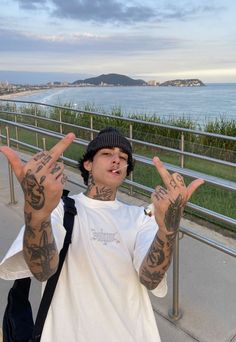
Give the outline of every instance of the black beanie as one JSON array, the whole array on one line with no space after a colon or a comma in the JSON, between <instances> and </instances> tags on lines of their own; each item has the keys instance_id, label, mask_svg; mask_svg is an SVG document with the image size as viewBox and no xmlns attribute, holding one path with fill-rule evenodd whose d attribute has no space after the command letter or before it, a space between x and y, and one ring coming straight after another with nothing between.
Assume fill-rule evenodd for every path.
<instances>
[{"instance_id":1,"label":"black beanie","mask_svg":"<svg viewBox=\"0 0 236 342\"><path fill-rule=\"evenodd\" d=\"M127 138L126 138L116 129L112 127L107 127L109 128L102 129L94 139L88 144L87 149L85 154L85 158L86 160L86 155L91 153L92 152L95 154L97 151L103 148L110 148L117 147L121 149L126 153L127 153L129 159L132 160L132 148L130 143Z\"/></svg>"},{"instance_id":2,"label":"black beanie","mask_svg":"<svg viewBox=\"0 0 236 342\"><path fill-rule=\"evenodd\" d=\"M134 165L134 161L132 157L132 148L130 143L117 129L110 127L101 130L95 138L88 144L87 149L84 155L79 161L78 166L82 176L84 180L85 185L88 185L89 173L84 166L84 162L88 160L93 160L93 158L97 152L99 150L103 148L110 148L117 147L122 149L128 156L127 176L133 171Z\"/></svg>"}]
</instances>

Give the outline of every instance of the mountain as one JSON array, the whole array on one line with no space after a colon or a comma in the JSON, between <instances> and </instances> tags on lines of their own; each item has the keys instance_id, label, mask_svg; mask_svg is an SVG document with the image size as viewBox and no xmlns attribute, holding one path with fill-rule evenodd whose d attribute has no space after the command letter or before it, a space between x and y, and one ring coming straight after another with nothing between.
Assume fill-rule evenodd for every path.
<instances>
[{"instance_id":1,"label":"mountain","mask_svg":"<svg viewBox=\"0 0 236 342\"><path fill-rule=\"evenodd\" d=\"M74 85L84 84L97 85L105 85L124 86L139 86L146 85L146 81L139 79L136 80L124 75L117 74L113 73L110 74L103 74L99 76L85 79L83 80L78 80L72 83Z\"/></svg>"},{"instance_id":2,"label":"mountain","mask_svg":"<svg viewBox=\"0 0 236 342\"><path fill-rule=\"evenodd\" d=\"M167 86L184 87L188 87L203 86L205 85L201 80L197 79L178 79L174 80L171 80L164 82L158 85L163 86Z\"/></svg>"}]
</instances>

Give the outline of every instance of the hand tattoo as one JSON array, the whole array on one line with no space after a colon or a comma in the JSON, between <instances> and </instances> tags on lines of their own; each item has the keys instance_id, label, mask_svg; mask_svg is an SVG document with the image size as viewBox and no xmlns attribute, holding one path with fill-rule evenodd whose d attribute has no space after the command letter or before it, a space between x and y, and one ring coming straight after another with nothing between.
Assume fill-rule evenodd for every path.
<instances>
[{"instance_id":1,"label":"hand tattoo","mask_svg":"<svg viewBox=\"0 0 236 342\"><path fill-rule=\"evenodd\" d=\"M171 201L170 199L170 204L165 214L164 222L166 227L169 232L175 232L179 227L181 217L182 213L182 203L183 199L182 195L179 194L175 201Z\"/></svg>"},{"instance_id":2,"label":"hand tattoo","mask_svg":"<svg viewBox=\"0 0 236 342\"><path fill-rule=\"evenodd\" d=\"M37 153L34 157L34 159L33 157L34 161L38 161L47 155L46 154L43 150L42 152Z\"/></svg>"},{"instance_id":3,"label":"hand tattoo","mask_svg":"<svg viewBox=\"0 0 236 342\"><path fill-rule=\"evenodd\" d=\"M39 183L38 182L31 170L29 169L26 174L21 183L22 188L24 193L26 197L26 202L30 204L30 206L36 210L41 210L45 203L44 186L41 185L45 179L47 177L43 176L42 176Z\"/></svg>"},{"instance_id":4,"label":"hand tattoo","mask_svg":"<svg viewBox=\"0 0 236 342\"><path fill-rule=\"evenodd\" d=\"M60 170L61 168L61 166L57 164L52 168L52 169L50 173L53 174L54 174Z\"/></svg>"}]
</instances>

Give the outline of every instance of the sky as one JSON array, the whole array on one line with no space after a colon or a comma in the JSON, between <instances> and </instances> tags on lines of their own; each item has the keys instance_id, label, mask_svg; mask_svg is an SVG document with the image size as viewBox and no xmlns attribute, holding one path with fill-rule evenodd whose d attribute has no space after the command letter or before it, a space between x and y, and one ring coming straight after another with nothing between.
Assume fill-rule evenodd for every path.
<instances>
[{"instance_id":1,"label":"sky","mask_svg":"<svg viewBox=\"0 0 236 342\"><path fill-rule=\"evenodd\" d=\"M216 82L236 82L236 0L131 0L1 0L0 21L0 78L9 77L11 82L16 75L21 75L26 82L35 75L43 80L47 77L57 77L70 82L78 79L110 73L118 73L137 79L164 81L179 78L198 78L207 83Z\"/></svg>"}]
</instances>

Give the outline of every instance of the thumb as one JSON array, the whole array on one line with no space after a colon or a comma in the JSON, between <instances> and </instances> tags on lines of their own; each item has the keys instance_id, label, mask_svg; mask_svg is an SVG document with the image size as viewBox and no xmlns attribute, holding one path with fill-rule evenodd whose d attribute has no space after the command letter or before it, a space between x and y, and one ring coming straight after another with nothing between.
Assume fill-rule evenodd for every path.
<instances>
[{"instance_id":1,"label":"thumb","mask_svg":"<svg viewBox=\"0 0 236 342\"><path fill-rule=\"evenodd\" d=\"M11 165L16 176L19 181L23 180L21 179L23 164L20 159L16 152L9 147L5 146L1 146L3 147L0 147L0 152L2 152L8 160Z\"/></svg>"}]
</instances>

